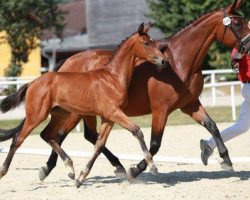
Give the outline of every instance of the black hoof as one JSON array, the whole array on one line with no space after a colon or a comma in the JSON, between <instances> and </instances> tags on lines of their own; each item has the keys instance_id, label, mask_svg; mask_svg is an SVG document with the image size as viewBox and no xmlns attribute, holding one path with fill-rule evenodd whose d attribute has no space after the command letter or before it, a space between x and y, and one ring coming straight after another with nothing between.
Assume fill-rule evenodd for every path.
<instances>
[{"instance_id":1,"label":"black hoof","mask_svg":"<svg viewBox=\"0 0 250 200\"><path fill-rule=\"evenodd\" d=\"M133 179L137 177L140 173L139 169L135 167L131 167L128 171L127 174L129 175L126 177L131 177Z\"/></svg>"},{"instance_id":2,"label":"black hoof","mask_svg":"<svg viewBox=\"0 0 250 200\"><path fill-rule=\"evenodd\" d=\"M150 172L151 174L156 175L158 174L158 170L156 166L152 166L154 167L151 167Z\"/></svg>"},{"instance_id":3,"label":"black hoof","mask_svg":"<svg viewBox=\"0 0 250 200\"><path fill-rule=\"evenodd\" d=\"M116 176L116 177L121 178L126 178L127 176L126 170L123 168L119 168L114 171L114 172Z\"/></svg>"},{"instance_id":4,"label":"black hoof","mask_svg":"<svg viewBox=\"0 0 250 200\"><path fill-rule=\"evenodd\" d=\"M7 171L4 167L1 167L0 172L0 180L5 174L6 176Z\"/></svg>"},{"instance_id":5,"label":"black hoof","mask_svg":"<svg viewBox=\"0 0 250 200\"><path fill-rule=\"evenodd\" d=\"M80 188L81 187L81 183L77 180L76 180L75 184L77 188Z\"/></svg>"},{"instance_id":6,"label":"black hoof","mask_svg":"<svg viewBox=\"0 0 250 200\"><path fill-rule=\"evenodd\" d=\"M73 180L75 179L75 174L72 173L68 173L68 177Z\"/></svg>"},{"instance_id":7,"label":"black hoof","mask_svg":"<svg viewBox=\"0 0 250 200\"><path fill-rule=\"evenodd\" d=\"M41 167L39 170L39 177L40 181L42 181L48 176L50 172L47 166L43 166L45 167Z\"/></svg>"},{"instance_id":8,"label":"black hoof","mask_svg":"<svg viewBox=\"0 0 250 200\"><path fill-rule=\"evenodd\" d=\"M227 163L223 161L224 162L220 163L221 168L225 171L232 172L234 172L233 166L228 164L229 163Z\"/></svg>"}]
</instances>

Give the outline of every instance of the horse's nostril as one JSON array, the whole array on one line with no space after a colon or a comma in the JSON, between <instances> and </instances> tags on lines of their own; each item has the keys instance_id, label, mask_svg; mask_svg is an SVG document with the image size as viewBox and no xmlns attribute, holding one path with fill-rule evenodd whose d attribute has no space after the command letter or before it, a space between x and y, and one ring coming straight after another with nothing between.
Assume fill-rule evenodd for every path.
<instances>
[{"instance_id":1,"label":"horse's nostril","mask_svg":"<svg viewBox=\"0 0 250 200\"><path fill-rule=\"evenodd\" d=\"M167 67L168 61L164 59L162 61L162 65L163 67Z\"/></svg>"}]
</instances>

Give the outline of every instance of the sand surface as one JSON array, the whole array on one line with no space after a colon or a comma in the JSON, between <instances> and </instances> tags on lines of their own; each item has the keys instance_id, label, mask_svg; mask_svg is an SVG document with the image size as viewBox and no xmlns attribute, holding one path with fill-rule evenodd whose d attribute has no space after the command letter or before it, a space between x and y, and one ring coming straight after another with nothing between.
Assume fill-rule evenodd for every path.
<instances>
[{"instance_id":1,"label":"sand surface","mask_svg":"<svg viewBox=\"0 0 250 200\"><path fill-rule=\"evenodd\" d=\"M159 172L157 176L150 175L147 171L139 176L133 184L129 184L126 180L116 178L113 172L115 170L106 159L97 159L97 160L91 172L81 188L76 189L74 181L70 180L67 176L68 170L60 159L56 168L44 182L40 182L38 175L38 169L46 163L48 156L28 155L17 154L14 158L10 168L8 174L0 180L0 199L6 200L15 199L24 199L28 200L35 199L107 199L111 200L122 199L250 199L250 163L240 163L234 164L235 173L222 172L218 164L212 164L208 166L204 166L200 164L185 164L156 162ZM158 154L160 156L199 158L200 154L199 145L199 140L210 136L208 132L202 127L198 125L187 125L183 126L168 126L165 131L161 148ZM107 146L114 154L123 154L142 155L139 145L135 138L129 132L122 130L116 130L111 133ZM233 140L226 143L231 157L250 157L250 131ZM66 151L71 150L90 152L93 150L93 146L84 140L82 134L72 133L65 142L63 147ZM30 148L51 149L38 135L30 135L21 147ZM85 165L88 159L72 157L76 171L77 177ZM137 163L137 161L130 161L120 160L126 169ZM147 144L149 144L150 134L150 128L143 129ZM222 129L230 125L229 123L218 124L218 128ZM4 153L0 155L0 161L2 164L7 155ZM9 142L2 142L0 147L5 147L9 146ZM216 159L219 157L216 151L211 158Z\"/></svg>"}]
</instances>

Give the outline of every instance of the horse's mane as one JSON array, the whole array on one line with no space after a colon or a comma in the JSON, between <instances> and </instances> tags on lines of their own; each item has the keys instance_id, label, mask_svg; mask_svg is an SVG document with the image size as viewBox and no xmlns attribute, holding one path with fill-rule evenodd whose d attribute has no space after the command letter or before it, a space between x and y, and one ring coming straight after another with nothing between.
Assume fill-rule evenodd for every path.
<instances>
[{"instance_id":1,"label":"horse's mane","mask_svg":"<svg viewBox=\"0 0 250 200\"><path fill-rule=\"evenodd\" d=\"M185 23L180 27L177 28L171 35L171 36L164 38L167 39L168 39L172 37L181 31L187 28L187 27L195 22L201 18L209 14L213 14L211 13L216 12L222 10L222 9L223 8L219 9L208 11L203 12L200 14L195 18ZM234 11L233 13L232 11L232 14L241 16L238 12Z\"/></svg>"},{"instance_id":2,"label":"horse's mane","mask_svg":"<svg viewBox=\"0 0 250 200\"><path fill-rule=\"evenodd\" d=\"M117 52L125 42L129 39L135 34L138 32L136 32L134 33L129 36L124 40L122 40L122 42L118 45L117 46L113 52L112 53L109 59L105 65L109 64L112 60L116 54Z\"/></svg>"},{"instance_id":3,"label":"horse's mane","mask_svg":"<svg viewBox=\"0 0 250 200\"><path fill-rule=\"evenodd\" d=\"M219 11L217 10L213 10L211 11L207 11L202 13L195 18L183 24L174 31L170 36L165 38L166 39L168 39L172 37L183 30L187 28L187 27L195 22L201 18L205 16L214 12Z\"/></svg>"}]
</instances>

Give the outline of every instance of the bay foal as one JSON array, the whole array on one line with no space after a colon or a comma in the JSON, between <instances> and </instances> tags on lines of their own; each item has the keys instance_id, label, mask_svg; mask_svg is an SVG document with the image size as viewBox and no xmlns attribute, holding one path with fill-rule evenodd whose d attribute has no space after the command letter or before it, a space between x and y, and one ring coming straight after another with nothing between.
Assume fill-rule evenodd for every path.
<instances>
[{"instance_id":1,"label":"bay foal","mask_svg":"<svg viewBox=\"0 0 250 200\"><path fill-rule=\"evenodd\" d=\"M138 126L129 120L127 116L123 113L122 109L126 104L128 87L131 79L135 64L136 57L146 60L155 64L161 69L167 62L164 56L157 48L154 42L147 34L149 27L141 24L137 32L126 39L114 53L107 64L101 69L81 74L77 73L59 73L53 72L47 73L32 82L21 87L19 91L5 98L1 103L0 108L4 113L20 104L25 97L26 120L20 126L21 132L14 137L7 157L0 171L0 177L4 176L7 172L10 164L15 152L34 128L47 118L50 112L55 112L59 113L61 117L67 117L70 112L76 113L81 116L88 115L97 115L102 117L100 129L100 134L96 143L93 155L80 175L76 183L78 188L90 171L95 161L105 144L114 123L117 123L128 130L138 139L144 154L145 159L153 173L157 173L157 169L153 163L152 156L147 149L142 132ZM65 163L71 170L70 177L74 178L75 174L72 160L69 157L57 143L57 134L52 134L48 132L40 135L60 156Z\"/></svg>"}]
</instances>

